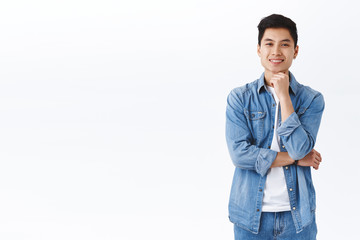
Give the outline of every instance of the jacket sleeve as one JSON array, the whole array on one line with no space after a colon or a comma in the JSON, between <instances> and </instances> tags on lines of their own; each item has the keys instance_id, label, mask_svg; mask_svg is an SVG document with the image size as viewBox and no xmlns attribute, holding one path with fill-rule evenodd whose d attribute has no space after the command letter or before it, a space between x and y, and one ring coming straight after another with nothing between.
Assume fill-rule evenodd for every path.
<instances>
[{"instance_id":1,"label":"jacket sleeve","mask_svg":"<svg viewBox=\"0 0 360 240\"><path fill-rule=\"evenodd\" d=\"M277 130L277 132L281 139L290 157L295 160L299 160L303 158L314 148L317 134L319 129L320 124L323 111L325 106L324 99L322 94L318 93L314 98L308 107L297 113L295 112L290 115L280 126Z\"/></svg>"},{"instance_id":2,"label":"jacket sleeve","mask_svg":"<svg viewBox=\"0 0 360 240\"><path fill-rule=\"evenodd\" d=\"M240 99L233 89L228 96L227 100L226 117L226 139L228 148L233 164L237 167L248 170L253 170L262 176L266 175L267 172L277 155L277 152L266 148L260 148L253 144L254 140L250 131L246 117L244 113L244 108Z\"/></svg>"}]
</instances>

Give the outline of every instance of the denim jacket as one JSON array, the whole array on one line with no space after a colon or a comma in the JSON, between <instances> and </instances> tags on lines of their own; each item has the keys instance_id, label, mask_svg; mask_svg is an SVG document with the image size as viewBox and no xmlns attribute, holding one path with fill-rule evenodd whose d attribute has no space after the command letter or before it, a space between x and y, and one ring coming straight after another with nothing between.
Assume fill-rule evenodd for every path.
<instances>
[{"instance_id":1,"label":"denim jacket","mask_svg":"<svg viewBox=\"0 0 360 240\"><path fill-rule=\"evenodd\" d=\"M243 86L233 89L228 96L226 112L226 139L230 156L235 167L229 202L229 218L231 222L254 233L258 233L259 228L265 183L268 170L278 154L270 148L274 133L274 127L276 104L270 93L265 87L264 72L259 79ZM281 113L278 114L280 119L277 132L280 137L281 152L287 152L292 159L299 160L306 156L314 147L324 108L324 99L322 94L297 82L293 74L289 72L290 78L289 94L295 111L281 124ZM292 216L297 233L302 231L312 220L316 209L315 192L311 176L311 168L293 165L283 166L289 198Z\"/></svg>"}]
</instances>

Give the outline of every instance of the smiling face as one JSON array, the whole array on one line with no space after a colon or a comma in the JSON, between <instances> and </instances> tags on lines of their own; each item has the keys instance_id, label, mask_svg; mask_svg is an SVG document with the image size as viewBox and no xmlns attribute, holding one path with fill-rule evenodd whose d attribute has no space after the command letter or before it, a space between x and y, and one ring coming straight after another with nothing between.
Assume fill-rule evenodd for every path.
<instances>
[{"instance_id":1,"label":"smiling face","mask_svg":"<svg viewBox=\"0 0 360 240\"><path fill-rule=\"evenodd\" d=\"M265 70L265 77L268 81L274 73L275 74L281 72L288 74L288 70L290 67L294 58L296 58L298 51L298 46L294 47L294 41L290 34L289 30L284 28L269 28L265 30L260 47L258 44L258 54L261 59L261 63Z\"/></svg>"}]
</instances>

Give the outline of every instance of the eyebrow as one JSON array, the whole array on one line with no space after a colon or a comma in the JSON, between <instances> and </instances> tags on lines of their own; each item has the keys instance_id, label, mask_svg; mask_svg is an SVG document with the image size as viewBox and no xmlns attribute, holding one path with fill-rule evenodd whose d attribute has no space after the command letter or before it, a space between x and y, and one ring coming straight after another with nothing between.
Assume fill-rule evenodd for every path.
<instances>
[{"instance_id":1,"label":"eyebrow","mask_svg":"<svg viewBox=\"0 0 360 240\"><path fill-rule=\"evenodd\" d=\"M289 39L285 39L283 40L279 41L281 42L291 42L291 40ZM269 38L267 38L263 40L266 41L275 41Z\"/></svg>"}]
</instances>

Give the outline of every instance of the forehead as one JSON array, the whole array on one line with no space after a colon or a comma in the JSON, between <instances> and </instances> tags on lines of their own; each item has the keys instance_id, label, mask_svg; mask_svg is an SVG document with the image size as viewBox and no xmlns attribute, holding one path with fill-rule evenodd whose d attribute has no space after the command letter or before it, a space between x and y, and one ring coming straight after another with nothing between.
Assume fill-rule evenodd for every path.
<instances>
[{"instance_id":1,"label":"forehead","mask_svg":"<svg viewBox=\"0 0 360 240\"><path fill-rule=\"evenodd\" d=\"M267 28L264 33L262 40L264 41L265 40L270 39L274 41L281 41L287 39L293 42L293 38L291 37L290 32L288 29L284 28Z\"/></svg>"}]
</instances>

